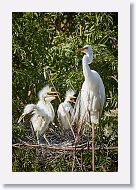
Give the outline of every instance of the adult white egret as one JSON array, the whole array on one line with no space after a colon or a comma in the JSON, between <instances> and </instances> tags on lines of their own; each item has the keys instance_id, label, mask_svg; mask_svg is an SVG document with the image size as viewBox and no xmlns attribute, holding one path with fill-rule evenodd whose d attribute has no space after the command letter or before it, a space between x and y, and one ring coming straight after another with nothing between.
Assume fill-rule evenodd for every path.
<instances>
[{"instance_id":1,"label":"adult white egret","mask_svg":"<svg viewBox=\"0 0 136 190\"><path fill-rule=\"evenodd\" d=\"M80 118L82 122L86 121L90 123L99 124L100 116L101 116L105 100L105 90L103 82L100 76L95 70L91 70L89 66L93 59L93 51L91 46L89 45L87 45L82 48L81 48L76 51L80 51L84 53L85 53L82 60L83 73L85 80L82 86L81 91L80 110Z\"/></svg>"},{"instance_id":2,"label":"adult white egret","mask_svg":"<svg viewBox=\"0 0 136 190\"><path fill-rule=\"evenodd\" d=\"M29 104L25 106L23 114L20 117L18 121L18 124L27 114L32 113L32 118L30 120L33 126L34 130L36 133L37 141L39 145L39 138L42 133L47 143L49 144L49 142L46 136L46 132L48 128L50 123L54 120L55 112L54 114L54 109L51 103L51 101L58 97L58 93L55 91L51 91L51 87L47 86L46 86L39 92L38 97L39 95L39 100L37 104Z\"/></svg>"},{"instance_id":3,"label":"adult white egret","mask_svg":"<svg viewBox=\"0 0 136 190\"><path fill-rule=\"evenodd\" d=\"M71 104L76 102L75 92L74 91L70 89L70 91L69 89L66 93L64 102L61 103L58 108L57 112L58 118L60 122L60 123L64 129L64 130L71 129L72 129L71 122L72 124L72 120L71 120L73 112L73 106Z\"/></svg>"},{"instance_id":4,"label":"adult white egret","mask_svg":"<svg viewBox=\"0 0 136 190\"><path fill-rule=\"evenodd\" d=\"M80 107L80 118L81 124L82 124L87 122L92 125L92 165L93 171L95 170L94 159L94 124L99 124L100 120L100 116L101 116L105 100L105 90L103 82L99 74L95 71L90 69L89 64L92 62L93 58L93 51L91 46L89 45L87 45L82 48L78 49L78 51L85 53L82 60L83 73L85 80L82 86L81 91L79 107Z\"/></svg>"}]
</instances>

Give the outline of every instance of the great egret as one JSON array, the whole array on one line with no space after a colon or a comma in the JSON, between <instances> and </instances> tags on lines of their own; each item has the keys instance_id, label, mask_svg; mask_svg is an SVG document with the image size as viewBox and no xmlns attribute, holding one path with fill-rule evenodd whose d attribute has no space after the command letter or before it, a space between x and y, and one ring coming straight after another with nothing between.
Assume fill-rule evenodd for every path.
<instances>
[{"instance_id":1,"label":"great egret","mask_svg":"<svg viewBox=\"0 0 136 190\"><path fill-rule=\"evenodd\" d=\"M82 60L83 73L85 80L82 86L81 91L79 107L80 107L80 120L81 124L88 122L88 123L92 125L92 165L93 171L95 170L94 165L94 124L99 124L100 120L100 116L101 116L105 100L105 90L103 82L99 74L95 71L90 69L89 64L92 62L93 58L93 51L91 46L89 45L87 45L82 48L78 49L78 51L85 53Z\"/></svg>"},{"instance_id":2,"label":"great egret","mask_svg":"<svg viewBox=\"0 0 136 190\"><path fill-rule=\"evenodd\" d=\"M91 46L89 45L84 46L84 47L77 50L78 51L85 53L85 54L83 57L82 62L83 72L85 80L83 84L81 89L80 112L80 118L82 122L86 121L90 123L99 124L100 116L101 116L105 100L105 90L103 82L100 76L95 70L91 70L89 66L93 59L93 51Z\"/></svg>"},{"instance_id":3,"label":"great egret","mask_svg":"<svg viewBox=\"0 0 136 190\"><path fill-rule=\"evenodd\" d=\"M27 114L32 113L31 123L32 123L34 130L36 133L37 141L39 145L39 138L42 133L47 143L49 144L49 142L46 136L46 132L48 128L50 123L54 120L55 112L54 114L54 109L51 103L51 101L58 97L58 93L55 91L51 91L51 87L47 86L46 86L39 92L38 97L39 95L39 100L37 104L29 104L25 106L23 114L20 117L18 121L18 124Z\"/></svg>"},{"instance_id":4,"label":"great egret","mask_svg":"<svg viewBox=\"0 0 136 190\"><path fill-rule=\"evenodd\" d=\"M57 112L58 118L61 124L64 129L64 130L71 129L72 129L71 122L72 124L72 120L71 120L73 112L73 106L70 104L75 103L76 100L75 93L74 91L70 89L70 91L69 89L66 93L64 102L61 103L58 108Z\"/></svg>"}]
</instances>

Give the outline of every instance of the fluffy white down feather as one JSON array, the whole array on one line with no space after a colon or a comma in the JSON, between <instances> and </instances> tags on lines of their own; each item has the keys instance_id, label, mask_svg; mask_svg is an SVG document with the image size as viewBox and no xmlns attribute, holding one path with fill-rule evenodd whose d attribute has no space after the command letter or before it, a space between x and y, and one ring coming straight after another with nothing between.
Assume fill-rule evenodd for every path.
<instances>
[{"instance_id":1,"label":"fluffy white down feather","mask_svg":"<svg viewBox=\"0 0 136 190\"><path fill-rule=\"evenodd\" d=\"M66 92L65 101L60 104L57 111L58 118L62 126L62 128L63 126L65 130L70 129L70 124L71 126L72 120L73 108L70 102L69 103L69 98L70 96L74 96L75 92L73 90L69 90Z\"/></svg>"},{"instance_id":2,"label":"fluffy white down feather","mask_svg":"<svg viewBox=\"0 0 136 190\"><path fill-rule=\"evenodd\" d=\"M32 115L31 119L30 119L32 123L34 130L36 133L38 144L39 142L39 136L43 134L44 134L44 137L48 144L49 144L48 139L46 137L46 130L48 129L49 125L54 119L55 114L54 111L53 107L51 103L52 100L56 98L52 97L48 97L47 94L51 89L49 86L46 86L39 92L38 97L39 95L39 100L37 104L29 104L25 106L24 111L20 118L19 117L18 124L26 115L31 113Z\"/></svg>"}]
</instances>

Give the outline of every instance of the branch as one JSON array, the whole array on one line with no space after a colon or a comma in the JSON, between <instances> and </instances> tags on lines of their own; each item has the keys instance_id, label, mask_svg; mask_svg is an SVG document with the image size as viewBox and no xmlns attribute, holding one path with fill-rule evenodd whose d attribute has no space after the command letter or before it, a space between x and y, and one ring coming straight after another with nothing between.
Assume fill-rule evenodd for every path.
<instances>
[{"instance_id":1,"label":"branch","mask_svg":"<svg viewBox=\"0 0 136 190\"><path fill-rule=\"evenodd\" d=\"M77 151L88 150L88 146L86 147L82 147L82 145L80 146L75 146L77 147L73 146L51 146L43 144L26 144L28 143L24 144L22 144L16 143L18 144L13 144L12 147L15 148L25 147L36 148L41 148L43 147L49 150L56 150L71 151L75 151L75 150ZM106 147L102 148L98 147L95 147L95 150L118 150L118 147ZM92 150L91 146L89 149Z\"/></svg>"}]
</instances>

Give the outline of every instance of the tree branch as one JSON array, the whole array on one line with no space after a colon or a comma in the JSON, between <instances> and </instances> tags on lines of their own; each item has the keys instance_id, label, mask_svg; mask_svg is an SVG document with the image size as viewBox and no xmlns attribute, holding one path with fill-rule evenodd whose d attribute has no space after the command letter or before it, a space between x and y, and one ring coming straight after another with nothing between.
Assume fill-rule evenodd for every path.
<instances>
[{"instance_id":1,"label":"tree branch","mask_svg":"<svg viewBox=\"0 0 136 190\"><path fill-rule=\"evenodd\" d=\"M18 144L13 144L12 147L15 148L27 147L34 148L39 148L43 147L49 150L54 150L58 151L56 150L71 151L75 151L75 146L51 146L43 144L31 144L25 143L27 144L22 144L16 143ZM98 147L95 147L95 150L118 150L118 147L106 147L102 148ZM83 148L81 144L80 146L76 146L76 151L88 150L88 146L84 147ZM91 146L89 149L92 150Z\"/></svg>"}]
</instances>

